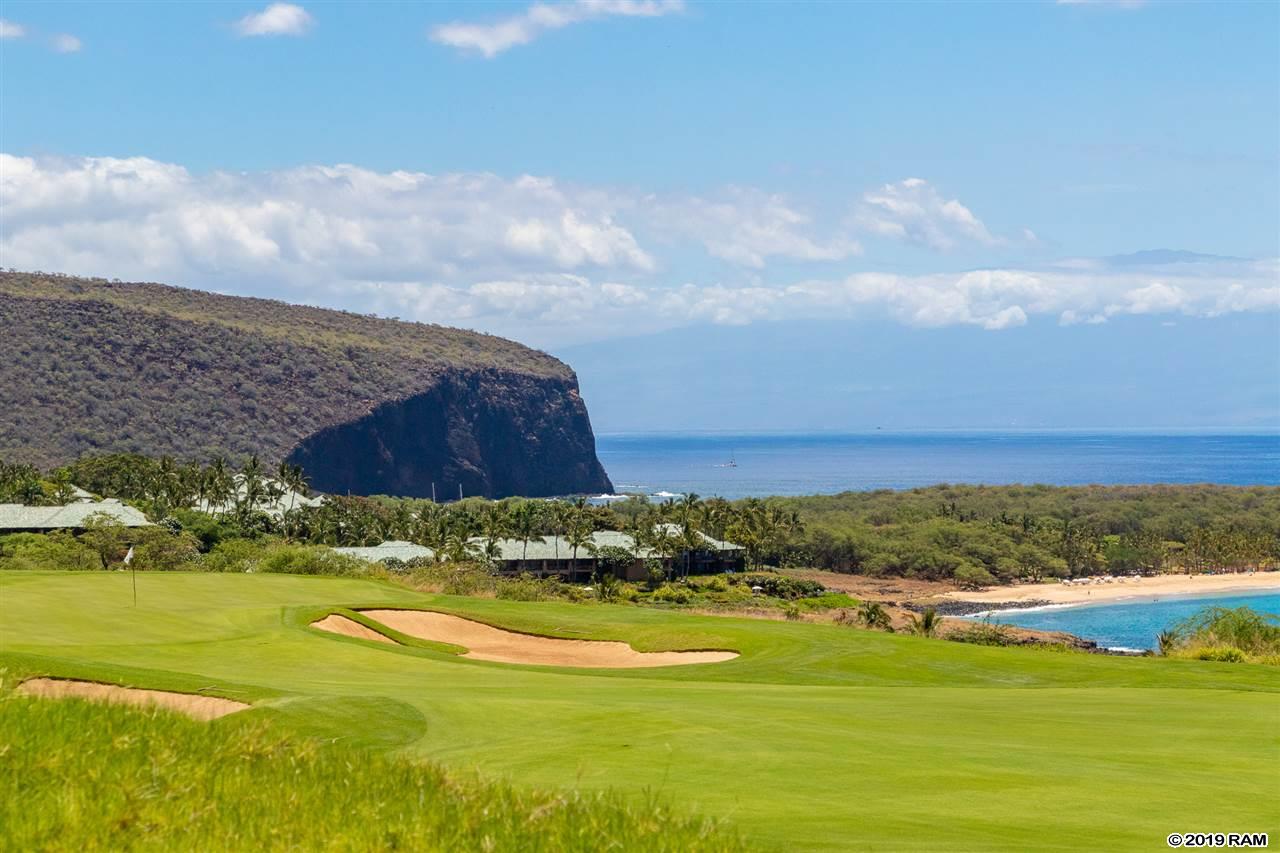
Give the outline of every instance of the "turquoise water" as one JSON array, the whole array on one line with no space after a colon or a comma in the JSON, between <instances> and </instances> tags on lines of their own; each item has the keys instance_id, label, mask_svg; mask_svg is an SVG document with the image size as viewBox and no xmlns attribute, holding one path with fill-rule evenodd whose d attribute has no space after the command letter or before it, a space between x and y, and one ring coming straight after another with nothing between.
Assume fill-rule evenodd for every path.
<instances>
[{"instance_id":1,"label":"turquoise water","mask_svg":"<svg viewBox=\"0 0 1280 853\"><path fill-rule=\"evenodd\" d=\"M597 437L598 455L619 492L687 493L736 499L751 496L822 494L882 488L903 489L940 483L1077 485L1082 484L1209 483L1236 485L1280 485L1280 434L1163 434L1128 432L930 432L902 433L876 432L857 434L602 434Z\"/></svg>"},{"instance_id":2,"label":"turquoise water","mask_svg":"<svg viewBox=\"0 0 1280 853\"><path fill-rule=\"evenodd\" d=\"M1099 605L1086 605L1038 610L1000 612L992 615L990 621L1043 630L1064 631L1095 642L1106 648L1154 649L1157 634L1208 606L1249 607L1260 612L1280 615L1280 589L1268 591L1226 595L1222 594L1164 597L1158 599Z\"/></svg>"}]
</instances>

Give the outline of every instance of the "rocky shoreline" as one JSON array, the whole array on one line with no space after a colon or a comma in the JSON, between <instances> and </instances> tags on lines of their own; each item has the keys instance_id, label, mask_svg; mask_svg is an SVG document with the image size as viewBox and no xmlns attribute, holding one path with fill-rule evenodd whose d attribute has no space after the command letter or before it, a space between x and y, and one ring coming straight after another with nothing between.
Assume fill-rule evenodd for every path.
<instances>
[{"instance_id":1,"label":"rocky shoreline","mask_svg":"<svg viewBox=\"0 0 1280 853\"><path fill-rule=\"evenodd\" d=\"M924 602L906 602L902 606L916 612L922 612L927 609L933 609L941 616L967 616L999 610L1027 609L1049 605L1051 601L1039 599L1029 599L1005 602L982 602L958 600L944 600Z\"/></svg>"}]
</instances>

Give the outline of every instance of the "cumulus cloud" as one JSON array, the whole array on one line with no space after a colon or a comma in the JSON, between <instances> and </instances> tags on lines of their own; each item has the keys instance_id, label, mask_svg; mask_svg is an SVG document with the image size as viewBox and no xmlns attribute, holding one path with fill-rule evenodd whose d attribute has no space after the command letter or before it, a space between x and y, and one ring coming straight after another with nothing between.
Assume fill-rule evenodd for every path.
<instances>
[{"instance_id":1,"label":"cumulus cloud","mask_svg":"<svg viewBox=\"0 0 1280 853\"><path fill-rule=\"evenodd\" d=\"M279 35L298 36L303 35L313 27L314 19L302 6L288 3L272 3L260 12L248 14L235 23L235 29L240 36L270 36Z\"/></svg>"},{"instance_id":2,"label":"cumulus cloud","mask_svg":"<svg viewBox=\"0 0 1280 853\"><path fill-rule=\"evenodd\" d=\"M1280 262L1150 251L1108 259L1071 258L1037 268L998 268L913 275L833 267L857 255L858 245L839 230L824 229L793 202L750 188L731 188L708 197L670 197L568 185L544 177L373 171L350 165L309 166L272 172L193 174L181 166L145 158L31 158L0 154L0 256L7 267L170 283L281 298L479 329L547 347L702 323L731 325L773 320L879 315L919 328L967 325L998 332L1042 320L1064 324L1103 323L1125 316L1208 317L1237 312L1280 310ZM793 271L801 261L825 272L799 275ZM778 258L787 260L785 275L769 265Z\"/></svg>"},{"instance_id":3,"label":"cumulus cloud","mask_svg":"<svg viewBox=\"0 0 1280 853\"><path fill-rule=\"evenodd\" d=\"M574 24L607 17L659 17L684 11L684 0L574 0L560 3L535 3L519 13L485 23L453 22L434 27L429 36L435 42L491 58L513 47L530 43L545 33Z\"/></svg>"},{"instance_id":4,"label":"cumulus cloud","mask_svg":"<svg viewBox=\"0 0 1280 853\"><path fill-rule=\"evenodd\" d=\"M808 261L838 261L861 253L863 247L854 239L840 232L821 240L811 235L812 217L777 195L746 188L734 187L714 198L689 197L656 202L647 209L656 229L672 237L693 237L712 255L739 266L762 269L771 257Z\"/></svg>"},{"instance_id":5,"label":"cumulus cloud","mask_svg":"<svg viewBox=\"0 0 1280 853\"><path fill-rule=\"evenodd\" d=\"M1061 324L1102 323L1117 315L1170 314L1205 318L1238 311L1280 310L1280 268L1274 260L1208 265L1155 266L1138 269L1080 268L1062 267L1042 270L992 269L956 273L909 276L883 273L858 273L840 280L803 282L787 288L789 310L801 316L816 315L815 306L821 306L829 313L879 307L903 323L921 327L975 325L993 331L1024 325L1034 316L1055 317Z\"/></svg>"},{"instance_id":6,"label":"cumulus cloud","mask_svg":"<svg viewBox=\"0 0 1280 853\"><path fill-rule=\"evenodd\" d=\"M83 45L82 41L77 37L73 35L64 33L53 36L50 41L51 46L56 52L63 53L73 53L78 52L82 49Z\"/></svg>"},{"instance_id":7,"label":"cumulus cloud","mask_svg":"<svg viewBox=\"0 0 1280 853\"><path fill-rule=\"evenodd\" d=\"M0 18L0 39L15 39L22 38L27 34L26 27L9 20Z\"/></svg>"},{"instance_id":8,"label":"cumulus cloud","mask_svg":"<svg viewBox=\"0 0 1280 853\"><path fill-rule=\"evenodd\" d=\"M38 159L0 155L0 201L6 212L0 244L8 264L28 269L57 265L65 271L89 274L118 269L117 275L163 277L189 282L197 274L242 272L283 281L419 280L508 275L533 271L566 271L580 268L650 270L656 263L627 228L613 221L613 204L605 194L565 189L547 179L525 178L506 180L490 174L436 175L414 172L379 173L348 165L308 167L258 174L215 173L196 177L180 166L143 158Z\"/></svg>"},{"instance_id":9,"label":"cumulus cloud","mask_svg":"<svg viewBox=\"0 0 1280 853\"><path fill-rule=\"evenodd\" d=\"M909 178L898 183L887 184L876 190L864 194L853 215L853 225L868 232L940 251L950 250L962 244L995 245L1002 242L991 234L983 222L967 207L955 199L946 199L928 182L919 178Z\"/></svg>"},{"instance_id":10,"label":"cumulus cloud","mask_svg":"<svg viewBox=\"0 0 1280 853\"><path fill-rule=\"evenodd\" d=\"M535 275L463 285L432 283L367 283L360 286L381 313L479 328L542 345L563 345L612 336L642 334L692 324L742 325L764 321L883 316L913 327L973 326L996 333L1028 324L1037 317L1065 325L1105 323L1117 316L1138 314L1207 317L1240 311L1280 311L1280 283L1275 262L1246 262L1230 270L1180 272L1177 282L1167 281L1168 271L1130 271L1101 275L1076 271L998 269L919 275L862 271L839 279L805 281L787 285L689 283L672 287L598 282L576 274Z\"/></svg>"}]
</instances>

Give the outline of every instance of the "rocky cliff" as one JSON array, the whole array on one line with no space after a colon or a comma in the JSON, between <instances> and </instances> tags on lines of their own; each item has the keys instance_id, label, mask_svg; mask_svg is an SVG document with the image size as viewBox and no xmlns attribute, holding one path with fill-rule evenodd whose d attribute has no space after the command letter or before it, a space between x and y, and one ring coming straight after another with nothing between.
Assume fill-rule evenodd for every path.
<instances>
[{"instance_id":1,"label":"rocky cliff","mask_svg":"<svg viewBox=\"0 0 1280 853\"><path fill-rule=\"evenodd\" d=\"M283 458L303 466L316 489L336 493L430 496L433 485L441 499L458 495L552 495L607 490L612 487L596 456L590 422L572 370L550 356L500 338L460 330L169 287L22 273L0 273L0 458L51 467L86 454L123 451L190 459L257 454L270 464Z\"/></svg>"}]
</instances>

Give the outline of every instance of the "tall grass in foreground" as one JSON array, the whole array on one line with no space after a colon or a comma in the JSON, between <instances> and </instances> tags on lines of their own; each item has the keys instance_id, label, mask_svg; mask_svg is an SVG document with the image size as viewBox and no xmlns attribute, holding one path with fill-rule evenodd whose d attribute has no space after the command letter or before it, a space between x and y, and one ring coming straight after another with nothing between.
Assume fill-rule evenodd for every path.
<instances>
[{"instance_id":1,"label":"tall grass in foreground","mask_svg":"<svg viewBox=\"0 0 1280 853\"><path fill-rule=\"evenodd\" d=\"M52 701L0 694L0 848L18 850L80 849L259 850L722 851L744 849L739 839L708 821L676 817L660 805L629 803L614 795L528 792L505 785L451 777L435 767L305 740L289 739L261 723L230 717L208 725L169 713L70 700Z\"/></svg>"}]
</instances>

